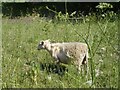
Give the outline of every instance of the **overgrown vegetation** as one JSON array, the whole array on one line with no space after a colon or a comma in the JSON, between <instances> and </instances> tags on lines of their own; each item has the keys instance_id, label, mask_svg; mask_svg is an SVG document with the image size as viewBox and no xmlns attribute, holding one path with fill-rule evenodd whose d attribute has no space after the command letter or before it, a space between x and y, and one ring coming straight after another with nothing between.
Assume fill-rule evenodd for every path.
<instances>
[{"instance_id":1,"label":"overgrown vegetation","mask_svg":"<svg viewBox=\"0 0 120 90\"><path fill-rule=\"evenodd\" d=\"M2 34L2 70L2 87L5 88L52 88L107 88L117 88L118 86L118 57L119 59L118 52L118 29L117 25L118 23L118 19L117 14L113 14L114 19L108 16L102 18L105 18L103 19L98 19L96 15L90 14L86 16L78 17L83 19L75 19L71 20L69 17L74 15L77 12L74 12L70 14L67 13L63 14L60 12L56 12L56 18L52 19L41 17L37 14L27 17L21 17L18 19L13 19L3 18L2 23L2 29L3 27ZM53 59L49 54L48 52L44 51L39 51L37 50L37 46L40 40L44 40L45 39L51 39L52 41L59 42L70 42L74 41L79 42L84 42L88 44L89 48L89 73L88 77L82 75L78 73L74 65L70 64L70 65L63 66L62 65L60 69L57 68L55 64L53 64L54 60ZM52 10L48 6L47 9Z\"/></svg>"}]
</instances>

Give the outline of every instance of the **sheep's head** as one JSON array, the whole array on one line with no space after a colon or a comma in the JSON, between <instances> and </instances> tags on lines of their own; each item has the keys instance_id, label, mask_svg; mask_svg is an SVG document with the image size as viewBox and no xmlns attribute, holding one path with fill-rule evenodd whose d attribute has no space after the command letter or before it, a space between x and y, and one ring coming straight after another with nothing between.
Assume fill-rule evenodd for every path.
<instances>
[{"instance_id":1,"label":"sheep's head","mask_svg":"<svg viewBox=\"0 0 120 90\"><path fill-rule=\"evenodd\" d=\"M43 49L48 49L50 45L50 40L43 40L45 41L40 41L39 45L38 46L38 50Z\"/></svg>"}]
</instances>

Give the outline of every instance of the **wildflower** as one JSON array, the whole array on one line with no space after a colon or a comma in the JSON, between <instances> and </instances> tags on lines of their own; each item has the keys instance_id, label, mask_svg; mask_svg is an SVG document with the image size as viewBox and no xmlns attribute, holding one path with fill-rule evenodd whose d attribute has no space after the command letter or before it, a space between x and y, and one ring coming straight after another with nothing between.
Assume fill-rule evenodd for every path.
<instances>
[{"instance_id":1,"label":"wildflower","mask_svg":"<svg viewBox=\"0 0 120 90\"><path fill-rule=\"evenodd\" d=\"M101 74L103 74L103 72L98 69L95 69L96 75L95 74L96 77L100 75Z\"/></svg>"},{"instance_id":2,"label":"wildflower","mask_svg":"<svg viewBox=\"0 0 120 90\"><path fill-rule=\"evenodd\" d=\"M51 76L48 76L48 80L51 80Z\"/></svg>"},{"instance_id":3,"label":"wildflower","mask_svg":"<svg viewBox=\"0 0 120 90\"><path fill-rule=\"evenodd\" d=\"M104 47L100 49L103 51L106 51L106 48Z\"/></svg>"},{"instance_id":4,"label":"wildflower","mask_svg":"<svg viewBox=\"0 0 120 90\"><path fill-rule=\"evenodd\" d=\"M113 55L111 52L110 56L112 57Z\"/></svg>"},{"instance_id":5,"label":"wildflower","mask_svg":"<svg viewBox=\"0 0 120 90\"><path fill-rule=\"evenodd\" d=\"M90 87L92 84L92 80L90 80L85 83L88 84Z\"/></svg>"},{"instance_id":6,"label":"wildflower","mask_svg":"<svg viewBox=\"0 0 120 90\"><path fill-rule=\"evenodd\" d=\"M103 63L103 60L101 59L100 58L99 62Z\"/></svg>"},{"instance_id":7,"label":"wildflower","mask_svg":"<svg viewBox=\"0 0 120 90\"><path fill-rule=\"evenodd\" d=\"M100 73L99 69L95 69L96 74L95 75L96 77L100 75Z\"/></svg>"}]
</instances>

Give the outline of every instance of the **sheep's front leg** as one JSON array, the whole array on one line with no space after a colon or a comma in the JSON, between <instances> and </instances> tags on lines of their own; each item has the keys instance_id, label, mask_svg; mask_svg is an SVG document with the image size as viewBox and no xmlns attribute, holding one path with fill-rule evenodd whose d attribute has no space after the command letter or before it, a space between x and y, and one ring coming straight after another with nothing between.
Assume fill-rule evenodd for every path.
<instances>
[{"instance_id":1,"label":"sheep's front leg","mask_svg":"<svg viewBox=\"0 0 120 90\"><path fill-rule=\"evenodd\" d=\"M60 58L56 55L58 54L54 54L53 57L54 57L56 66L57 66L56 69L59 74L60 70Z\"/></svg>"},{"instance_id":2,"label":"sheep's front leg","mask_svg":"<svg viewBox=\"0 0 120 90\"><path fill-rule=\"evenodd\" d=\"M55 64L59 64L60 62L59 57L58 59L57 55L54 56L55 62Z\"/></svg>"},{"instance_id":3,"label":"sheep's front leg","mask_svg":"<svg viewBox=\"0 0 120 90\"><path fill-rule=\"evenodd\" d=\"M55 64L58 64L60 62L56 52L53 50L52 55L52 56L55 60Z\"/></svg>"}]
</instances>

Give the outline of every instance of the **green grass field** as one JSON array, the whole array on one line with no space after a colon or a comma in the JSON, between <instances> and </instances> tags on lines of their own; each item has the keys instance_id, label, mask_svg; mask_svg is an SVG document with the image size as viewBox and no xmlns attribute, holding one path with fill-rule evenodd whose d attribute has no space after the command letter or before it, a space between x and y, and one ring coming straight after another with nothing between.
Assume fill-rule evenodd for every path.
<instances>
[{"instance_id":1,"label":"green grass field","mask_svg":"<svg viewBox=\"0 0 120 90\"><path fill-rule=\"evenodd\" d=\"M91 88L109 88L109 87L113 88L117 88L118 86L118 57L117 53L118 43L118 37L117 20L110 22L108 20L104 20L104 22L99 22L91 20L90 22L67 22L61 21L61 22L50 19L41 18L35 17L37 18L29 17L23 17L19 19L11 19L3 18L2 23L2 88ZM87 78L78 73L74 65L67 65L66 68L68 70L57 71L53 63L53 59L48 52L43 50L39 51L37 50L37 46L40 40L44 40L47 39L51 39L52 41L59 42L73 42L71 41L80 42L85 42L84 38L85 39L86 39L90 47L91 58L89 60L89 75ZM55 70L48 70L50 66L54 68Z\"/></svg>"}]
</instances>

